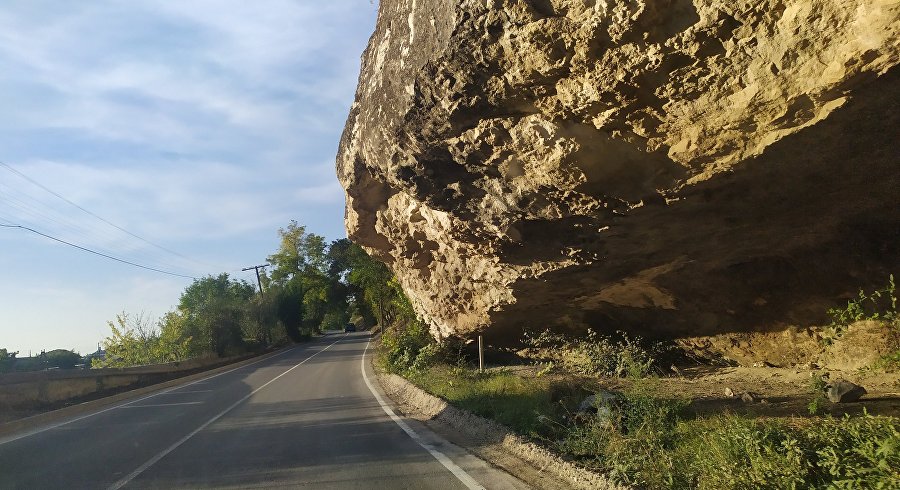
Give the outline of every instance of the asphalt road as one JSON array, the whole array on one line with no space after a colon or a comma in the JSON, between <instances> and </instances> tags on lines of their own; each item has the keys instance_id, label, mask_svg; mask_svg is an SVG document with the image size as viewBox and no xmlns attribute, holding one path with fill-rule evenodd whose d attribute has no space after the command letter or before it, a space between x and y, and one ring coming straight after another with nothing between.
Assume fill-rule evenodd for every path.
<instances>
[{"instance_id":1,"label":"asphalt road","mask_svg":"<svg viewBox=\"0 0 900 490\"><path fill-rule=\"evenodd\" d=\"M311 343L299 345L258 362L175 387L60 423L0 439L0 488L193 488L216 487L247 488L407 489L528 488L524 484L436 436L419 423L389 414L375 393L381 396L368 362L362 362L369 338L367 333L333 334Z\"/></svg>"}]
</instances>

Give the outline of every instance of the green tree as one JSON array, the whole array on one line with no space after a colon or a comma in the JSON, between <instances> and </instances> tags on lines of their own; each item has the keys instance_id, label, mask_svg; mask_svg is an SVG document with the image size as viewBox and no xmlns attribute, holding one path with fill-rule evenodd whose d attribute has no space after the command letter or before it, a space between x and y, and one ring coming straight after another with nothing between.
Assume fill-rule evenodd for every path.
<instances>
[{"instance_id":1,"label":"green tree","mask_svg":"<svg viewBox=\"0 0 900 490\"><path fill-rule=\"evenodd\" d=\"M112 334L104 340L103 345L106 352L105 359L91 358L92 367L98 368L107 367L126 367L139 365L158 364L182 360L189 357L191 337L184 334L182 320L176 312L167 313L155 326L151 319L143 313L134 315L124 312L116 316L115 321L108 322Z\"/></svg>"},{"instance_id":2,"label":"green tree","mask_svg":"<svg viewBox=\"0 0 900 490\"><path fill-rule=\"evenodd\" d=\"M12 371L15 365L16 359L18 352L10 352L5 348L0 348L0 373L8 372Z\"/></svg>"},{"instance_id":3,"label":"green tree","mask_svg":"<svg viewBox=\"0 0 900 490\"><path fill-rule=\"evenodd\" d=\"M243 324L252 320L249 314L249 304L255 293L255 288L247 282L230 279L226 272L216 276L209 276L196 280L184 290L181 296L178 307L178 311L184 324L182 332L191 338L191 353L195 356L213 352L220 357L243 350Z\"/></svg>"},{"instance_id":4,"label":"green tree","mask_svg":"<svg viewBox=\"0 0 900 490\"><path fill-rule=\"evenodd\" d=\"M359 246L353 245L348 252L350 256L350 269L347 275L347 281L358 288L361 293L362 299L379 324L385 327L400 321L405 322L411 322L416 320L410 301L404 293L399 283L388 268L382 263L372 258Z\"/></svg>"},{"instance_id":5,"label":"green tree","mask_svg":"<svg viewBox=\"0 0 900 490\"><path fill-rule=\"evenodd\" d=\"M280 236L280 246L277 252L268 257L269 262L274 266L271 275L272 281L283 284L297 277L308 275L325 274L327 268L325 238L321 236L306 232L306 227L292 220L286 228L280 228L278 232Z\"/></svg>"},{"instance_id":6,"label":"green tree","mask_svg":"<svg viewBox=\"0 0 900 490\"><path fill-rule=\"evenodd\" d=\"M284 331L278 331L275 327L278 321L277 309L277 302L278 296L277 291L270 287L265 294L256 294L249 302L248 314L243 328L245 338L251 340L262 347L282 342L285 337Z\"/></svg>"},{"instance_id":7,"label":"green tree","mask_svg":"<svg viewBox=\"0 0 900 490\"><path fill-rule=\"evenodd\" d=\"M81 355L72 350L56 349L48 352L44 353L44 358L47 368L71 369L75 367L75 365L80 363L81 359Z\"/></svg>"},{"instance_id":8,"label":"green tree","mask_svg":"<svg viewBox=\"0 0 900 490\"><path fill-rule=\"evenodd\" d=\"M286 228L279 229L280 243L279 250L267 258L272 265L271 282L277 290L277 312L288 336L297 341L319 330L328 310L330 279L328 275L328 265L325 239L318 235L306 232L306 228L292 220Z\"/></svg>"}]
</instances>

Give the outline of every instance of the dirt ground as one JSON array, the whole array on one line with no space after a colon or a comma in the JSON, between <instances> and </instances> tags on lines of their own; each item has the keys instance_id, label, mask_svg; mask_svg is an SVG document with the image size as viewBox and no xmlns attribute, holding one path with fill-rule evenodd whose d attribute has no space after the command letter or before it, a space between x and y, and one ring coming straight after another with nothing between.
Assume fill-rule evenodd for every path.
<instances>
[{"instance_id":1,"label":"dirt ground","mask_svg":"<svg viewBox=\"0 0 900 490\"><path fill-rule=\"evenodd\" d=\"M877 367L880 357L900 349L900 329L881 322L861 321L848 326L838 337L826 329L787 329L769 333L735 334L689 339L678 342L677 359L663 362L657 368L659 378L637 381L651 387L655 395L690 400L689 410L698 416L729 412L758 417L811 417L808 406L815 396L812 380L817 375L827 382L843 379L864 387L868 393L857 402L834 404L826 401L820 405L819 415L828 414L836 416L861 414L864 410L871 414L900 416L900 370L886 371ZM587 391L599 388L614 391L625 390L636 381L620 378L577 378ZM538 368L533 366L513 368L525 374ZM556 372L556 376L573 381L573 377Z\"/></svg>"},{"instance_id":2,"label":"dirt ground","mask_svg":"<svg viewBox=\"0 0 900 490\"><path fill-rule=\"evenodd\" d=\"M691 400L690 410L697 414L706 415L730 411L760 417L810 417L808 405L814 397L811 381L813 375L825 376L831 380L845 379L864 387L867 392L858 402L835 404L824 402L822 411L837 416L845 414L861 414L864 409L871 414L900 416L900 373L891 373L868 371L850 371L764 367L729 367L697 366L680 369L669 376L661 378L653 384L659 395L685 398ZM612 390L623 390L631 381L620 379L600 380L601 387ZM754 401L744 401L741 396L749 392Z\"/></svg>"}]
</instances>

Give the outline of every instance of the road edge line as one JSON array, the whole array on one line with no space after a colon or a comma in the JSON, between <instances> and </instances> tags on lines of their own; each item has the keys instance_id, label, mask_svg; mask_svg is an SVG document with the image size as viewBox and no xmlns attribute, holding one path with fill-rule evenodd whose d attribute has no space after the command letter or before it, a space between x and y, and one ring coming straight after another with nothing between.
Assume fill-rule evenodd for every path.
<instances>
[{"instance_id":1,"label":"road edge line","mask_svg":"<svg viewBox=\"0 0 900 490\"><path fill-rule=\"evenodd\" d=\"M428 443L394 412L377 391L371 382L365 370L365 362L366 356L371 340L371 338L367 343L361 358L361 373L366 385L384 411L411 439L428 452L470 490L487 490L464 470L453 462L448 456L438 450L432 445Z\"/></svg>"}]
</instances>

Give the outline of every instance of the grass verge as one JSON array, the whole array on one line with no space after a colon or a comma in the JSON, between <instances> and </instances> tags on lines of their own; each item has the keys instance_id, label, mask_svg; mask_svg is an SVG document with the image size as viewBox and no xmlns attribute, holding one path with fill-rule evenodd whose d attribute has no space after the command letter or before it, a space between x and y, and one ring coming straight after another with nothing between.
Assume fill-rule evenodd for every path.
<instances>
[{"instance_id":1,"label":"grass verge","mask_svg":"<svg viewBox=\"0 0 900 490\"><path fill-rule=\"evenodd\" d=\"M756 488L900 488L900 418L864 415L858 417L797 419L755 419L733 414L693 419L685 414L686 401L656 397L655 379L637 380L613 402L597 402L596 413L576 411L586 392L578 380L556 376L538 376L500 369L481 373L466 367L437 364L404 373L406 377L418 386L456 406L497 421L519 433L539 441L587 467L605 473L618 482L644 488L744 489Z\"/></svg>"}]
</instances>

